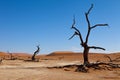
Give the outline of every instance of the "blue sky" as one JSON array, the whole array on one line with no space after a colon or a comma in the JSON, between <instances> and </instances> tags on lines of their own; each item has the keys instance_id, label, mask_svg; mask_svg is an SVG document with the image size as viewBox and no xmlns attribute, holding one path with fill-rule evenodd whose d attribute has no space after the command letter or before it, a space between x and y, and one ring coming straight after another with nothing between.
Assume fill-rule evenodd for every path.
<instances>
[{"instance_id":1,"label":"blue sky","mask_svg":"<svg viewBox=\"0 0 120 80\"><path fill-rule=\"evenodd\" d=\"M83 48L79 45L80 43L79 39L76 35L72 40L68 40L74 32L74 31L70 29L71 25L72 25L73 15L77 16L76 17L76 26L81 32L83 36L84 39L86 34L87 28L87 26L84 13L87 11L92 3L94 4L94 7L91 12L89 16L92 25L100 23L108 23L110 27L98 27L91 32L89 39L89 45L101 46L102 47L106 48L106 51L96 50L91 50L93 53L93 51L98 52L116 52L120 51L120 38L119 34L120 28L120 4L119 6L120 0L0 0L0 51L4 51L4 52L8 51L13 52L22 52L33 53L36 49L36 45L40 44L41 50L40 54L41 53L50 53L54 51L73 51L82 52Z\"/></svg>"}]
</instances>

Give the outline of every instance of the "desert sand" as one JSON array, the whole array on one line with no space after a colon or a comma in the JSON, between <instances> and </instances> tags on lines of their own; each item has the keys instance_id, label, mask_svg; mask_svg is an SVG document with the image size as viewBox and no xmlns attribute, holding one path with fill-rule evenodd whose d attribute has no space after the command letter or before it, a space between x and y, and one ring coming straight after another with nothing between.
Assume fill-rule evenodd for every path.
<instances>
[{"instance_id":1,"label":"desert sand","mask_svg":"<svg viewBox=\"0 0 120 80\"><path fill-rule=\"evenodd\" d=\"M46 55L39 55L35 57L40 60L38 61L40 62L27 62L23 61L26 60L30 58L32 56L29 54L22 53L18 55L15 52L14 57L17 57L16 60L9 60L9 55L6 53L0 52L0 58L4 58L2 62L0 64L0 80L120 80L120 70L119 68L108 70L91 70L87 73L77 72L75 72L75 68L53 68L49 69L49 67L60 66L76 64L82 64L83 62L83 60L82 53L66 52L54 52L50 54ZM91 62L102 61L106 62L110 60L104 56L107 55L108 55L112 58L110 59L116 59L114 58L120 57L120 53L103 54L93 53L89 53L89 61ZM119 61L118 63L120 63Z\"/></svg>"}]
</instances>

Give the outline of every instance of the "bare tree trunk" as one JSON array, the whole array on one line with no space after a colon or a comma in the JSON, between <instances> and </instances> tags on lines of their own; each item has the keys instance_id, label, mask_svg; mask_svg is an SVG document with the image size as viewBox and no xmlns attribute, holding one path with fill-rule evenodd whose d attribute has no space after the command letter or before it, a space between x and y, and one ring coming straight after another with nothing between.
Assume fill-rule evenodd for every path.
<instances>
[{"instance_id":1,"label":"bare tree trunk","mask_svg":"<svg viewBox=\"0 0 120 80\"><path fill-rule=\"evenodd\" d=\"M84 65L86 65L84 66L89 65L88 55L89 51L89 48L85 47L84 48L83 55L84 61Z\"/></svg>"},{"instance_id":2,"label":"bare tree trunk","mask_svg":"<svg viewBox=\"0 0 120 80\"><path fill-rule=\"evenodd\" d=\"M35 54L33 54L32 59L33 62L35 59Z\"/></svg>"},{"instance_id":3,"label":"bare tree trunk","mask_svg":"<svg viewBox=\"0 0 120 80\"><path fill-rule=\"evenodd\" d=\"M38 45L37 48L37 49L34 53L32 57L32 61L35 61L35 56L39 53L40 49Z\"/></svg>"}]
</instances>

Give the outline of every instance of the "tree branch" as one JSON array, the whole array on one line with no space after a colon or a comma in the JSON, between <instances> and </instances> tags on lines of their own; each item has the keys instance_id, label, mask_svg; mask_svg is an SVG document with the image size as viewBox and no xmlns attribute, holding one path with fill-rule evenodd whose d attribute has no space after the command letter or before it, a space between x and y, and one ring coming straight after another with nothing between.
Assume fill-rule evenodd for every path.
<instances>
[{"instance_id":1,"label":"tree branch","mask_svg":"<svg viewBox=\"0 0 120 80\"><path fill-rule=\"evenodd\" d=\"M79 33L81 32L75 27L74 28L75 22L75 18L74 16L73 23L71 29L73 29Z\"/></svg>"},{"instance_id":2,"label":"tree branch","mask_svg":"<svg viewBox=\"0 0 120 80\"><path fill-rule=\"evenodd\" d=\"M71 39L76 35L78 35L78 33L76 32L68 39L70 40Z\"/></svg>"},{"instance_id":3,"label":"tree branch","mask_svg":"<svg viewBox=\"0 0 120 80\"><path fill-rule=\"evenodd\" d=\"M93 26L92 25L91 29L95 28L99 26L108 26L108 24L97 24Z\"/></svg>"},{"instance_id":4,"label":"tree branch","mask_svg":"<svg viewBox=\"0 0 120 80\"><path fill-rule=\"evenodd\" d=\"M89 48L98 49L106 50L105 49L105 48L93 46L89 46Z\"/></svg>"},{"instance_id":5,"label":"tree branch","mask_svg":"<svg viewBox=\"0 0 120 80\"><path fill-rule=\"evenodd\" d=\"M86 14L88 15L92 9L93 8L93 4L91 4L91 6Z\"/></svg>"},{"instance_id":6,"label":"tree branch","mask_svg":"<svg viewBox=\"0 0 120 80\"><path fill-rule=\"evenodd\" d=\"M75 22L75 18L74 16L73 23L71 29L74 29L75 31L75 32L72 37L68 38L71 39L76 35L78 35L80 39L82 44L83 44L83 41L82 36L79 30L75 27L74 28Z\"/></svg>"},{"instance_id":7,"label":"tree branch","mask_svg":"<svg viewBox=\"0 0 120 80\"><path fill-rule=\"evenodd\" d=\"M90 29L91 31L90 26L90 22L88 16L93 7L93 4L91 4L91 7L89 9L87 13L85 13L86 20L88 24L88 30L85 43L89 42L88 41L88 38L90 34Z\"/></svg>"}]
</instances>

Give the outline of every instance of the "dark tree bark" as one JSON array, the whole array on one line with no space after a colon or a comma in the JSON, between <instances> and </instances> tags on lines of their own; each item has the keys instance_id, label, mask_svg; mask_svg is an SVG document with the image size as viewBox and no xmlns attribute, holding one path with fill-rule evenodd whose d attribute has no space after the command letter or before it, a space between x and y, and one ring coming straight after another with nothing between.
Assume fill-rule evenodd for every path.
<instances>
[{"instance_id":1,"label":"dark tree bark","mask_svg":"<svg viewBox=\"0 0 120 80\"><path fill-rule=\"evenodd\" d=\"M89 64L88 55L90 49L97 49L106 50L104 48L100 47L92 46L88 46L89 35L90 35L91 30L99 26L108 26L108 24L97 24L93 26L91 26L90 22L88 17L93 7L93 4L91 4L91 6L88 11L88 12L85 13L85 17L88 25L88 29L85 41L84 42L82 36L80 32L75 26L75 18L74 16L73 23L71 29L74 29L75 31L75 33L68 39L72 39L74 36L78 35L76 36L79 36L81 43L80 45L84 48L83 54L84 62L83 64L86 66L90 65Z\"/></svg>"},{"instance_id":2,"label":"dark tree bark","mask_svg":"<svg viewBox=\"0 0 120 80\"><path fill-rule=\"evenodd\" d=\"M88 58L89 48L88 47L84 47L83 55L84 59L84 65L88 65L89 63Z\"/></svg>"},{"instance_id":3,"label":"dark tree bark","mask_svg":"<svg viewBox=\"0 0 120 80\"><path fill-rule=\"evenodd\" d=\"M2 59L0 59L0 65L2 63Z\"/></svg>"},{"instance_id":4,"label":"dark tree bark","mask_svg":"<svg viewBox=\"0 0 120 80\"><path fill-rule=\"evenodd\" d=\"M37 49L32 56L32 61L35 61L35 56L39 53L40 49L38 45L37 48Z\"/></svg>"}]
</instances>

